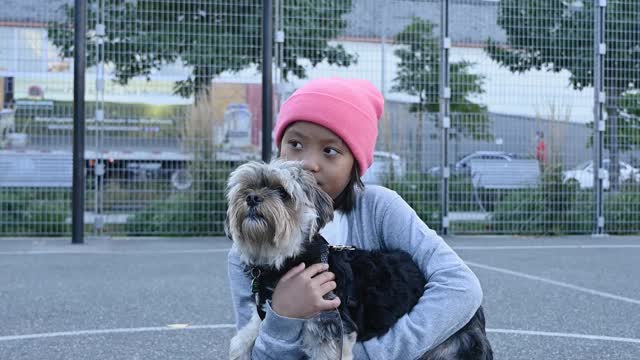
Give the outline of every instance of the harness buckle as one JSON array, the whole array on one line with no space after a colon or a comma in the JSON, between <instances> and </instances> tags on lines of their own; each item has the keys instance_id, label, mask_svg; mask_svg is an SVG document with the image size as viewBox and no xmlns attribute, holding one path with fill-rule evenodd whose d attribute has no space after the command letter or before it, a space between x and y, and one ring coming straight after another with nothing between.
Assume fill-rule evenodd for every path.
<instances>
[{"instance_id":1,"label":"harness buckle","mask_svg":"<svg viewBox=\"0 0 640 360\"><path fill-rule=\"evenodd\" d=\"M330 245L329 248L330 250L337 251L351 251L356 250L356 247L352 246L342 245Z\"/></svg>"}]
</instances>

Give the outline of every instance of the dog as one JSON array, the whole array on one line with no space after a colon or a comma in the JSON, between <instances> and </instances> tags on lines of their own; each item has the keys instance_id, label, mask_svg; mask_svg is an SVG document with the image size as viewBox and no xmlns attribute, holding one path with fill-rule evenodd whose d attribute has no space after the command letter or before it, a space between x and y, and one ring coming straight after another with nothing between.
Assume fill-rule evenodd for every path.
<instances>
[{"instance_id":1,"label":"dog","mask_svg":"<svg viewBox=\"0 0 640 360\"><path fill-rule=\"evenodd\" d=\"M353 344L385 334L400 317L409 312L423 294L426 281L422 273L409 254L402 251L369 251L343 246L332 246L319 234L319 230L333 219L333 203L331 197L318 186L312 174L304 170L300 162L275 160L270 163L250 162L243 164L230 174L226 192L228 207L225 228L228 237L235 243L248 275L252 278L252 292L256 298L251 321L232 338L229 351L230 359L250 359L261 321L265 315L264 305L271 296L278 281L288 270L302 262L309 265L320 262L328 263L331 271L335 273L336 289L325 296L329 298L340 297L341 303L336 312L327 312L306 321L303 330L303 350L309 359L320 360L351 359ZM422 360L451 360L456 359L493 360L492 349L486 337L484 313L481 307L468 324L440 345L424 354Z\"/></svg>"}]
</instances>

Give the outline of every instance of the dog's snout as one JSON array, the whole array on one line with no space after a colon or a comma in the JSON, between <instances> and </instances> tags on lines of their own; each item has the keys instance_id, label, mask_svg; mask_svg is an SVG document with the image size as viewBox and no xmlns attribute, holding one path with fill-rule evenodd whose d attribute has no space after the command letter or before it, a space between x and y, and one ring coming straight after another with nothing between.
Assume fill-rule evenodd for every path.
<instances>
[{"instance_id":1,"label":"dog's snout","mask_svg":"<svg viewBox=\"0 0 640 360\"><path fill-rule=\"evenodd\" d=\"M252 207L256 206L260 203L261 203L263 199L258 195L254 194L249 194L246 198L247 205L251 206Z\"/></svg>"}]
</instances>

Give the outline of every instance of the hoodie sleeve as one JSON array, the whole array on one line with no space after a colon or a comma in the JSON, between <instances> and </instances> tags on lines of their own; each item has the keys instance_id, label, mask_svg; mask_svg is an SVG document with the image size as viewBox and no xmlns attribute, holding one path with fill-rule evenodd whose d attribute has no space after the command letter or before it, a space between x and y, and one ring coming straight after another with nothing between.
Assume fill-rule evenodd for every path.
<instances>
[{"instance_id":1,"label":"hoodie sleeve","mask_svg":"<svg viewBox=\"0 0 640 360\"><path fill-rule=\"evenodd\" d=\"M417 216L415 212L400 196L393 192L388 192L390 198L376 209L373 218L375 222L374 226L378 242L383 248L404 250L410 254L423 272L428 282L424 289L424 293L410 313L402 317L385 335L355 344L354 359L417 359L428 350L437 346L464 326L473 316L481 304L483 296L479 281L475 275L449 246Z\"/></svg>"},{"instance_id":2,"label":"hoodie sleeve","mask_svg":"<svg viewBox=\"0 0 640 360\"><path fill-rule=\"evenodd\" d=\"M269 302L267 302L266 316L260 326L258 336L255 342L251 359L256 360L268 359L287 360L298 360L304 358L302 350L302 330L305 320L279 316L272 310ZM228 255L228 274L236 321L236 330L239 330L249 323L255 306L250 289L251 280L244 271L244 267L240 259L237 249L234 245Z\"/></svg>"}]
</instances>

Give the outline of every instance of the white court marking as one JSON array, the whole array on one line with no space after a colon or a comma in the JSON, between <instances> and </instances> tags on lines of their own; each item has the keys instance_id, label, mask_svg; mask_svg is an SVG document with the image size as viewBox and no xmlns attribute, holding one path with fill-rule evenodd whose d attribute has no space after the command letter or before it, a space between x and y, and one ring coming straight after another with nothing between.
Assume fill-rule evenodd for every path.
<instances>
[{"instance_id":1,"label":"white court marking","mask_svg":"<svg viewBox=\"0 0 640 360\"><path fill-rule=\"evenodd\" d=\"M72 254L103 255L150 255L173 254L182 254L217 253L228 252L230 248L221 248L219 249L198 249L176 250L147 250L143 251L139 250L130 250L126 251L122 250L109 250L87 249L82 249L72 250L68 249L54 250L30 250L8 251L0 252L0 256L27 255L49 255Z\"/></svg>"},{"instance_id":2,"label":"white court marking","mask_svg":"<svg viewBox=\"0 0 640 360\"><path fill-rule=\"evenodd\" d=\"M124 328L77 331L44 333L9 336L0 336L0 342L49 338L60 337L85 336L129 333L158 332L188 330L202 330L235 329L235 324L213 324L211 325L192 325L181 327L156 327ZM487 329L488 334L489 333L535 336L556 337L608 341L640 344L640 339L631 338L615 337L586 334L551 332L511 329Z\"/></svg>"},{"instance_id":3,"label":"white court marking","mask_svg":"<svg viewBox=\"0 0 640 360\"><path fill-rule=\"evenodd\" d=\"M228 252L231 248L201 249L167 250L123 250L91 249L77 248L73 249L35 250L27 250L5 251L0 252L0 256L37 255L53 255L76 254L103 255L107 255L111 254L118 255L145 255L168 254L187 254L210 253L219 253ZM457 246L450 246L456 250L534 250L538 249L543 250L547 249L551 250L556 249L625 249L640 248L640 244L592 244L590 245L527 245L519 246L515 245L497 246L467 246L463 245Z\"/></svg>"},{"instance_id":4,"label":"white court marking","mask_svg":"<svg viewBox=\"0 0 640 360\"><path fill-rule=\"evenodd\" d=\"M640 244L623 244L619 245L615 244L594 244L590 245L529 245L517 246L513 245L497 246L450 246L456 250L534 250L543 249L541 250L550 249L617 249L636 248L640 248Z\"/></svg>"},{"instance_id":5,"label":"white court marking","mask_svg":"<svg viewBox=\"0 0 640 360\"><path fill-rule=\"evenodd\" d=\"M521 335L538 336L555 337L572 338L593 340L610 341L630 343L640 344L640 339L631 338L615 337L595 335L570 333L536 331L526 330L504 329L487 329L487 332L491 333L512 334Z\"/></svg>"},{"instance_id":6,"label":"white court marking","mask_svg":"<svg viewBox=\"0 0 640 360\"><path fill-rule=\"evenodd\" d=\"M507 269L490 266L468 261L464 262L473 267L489 270L511 275L542 282L590 294L634 304L640 305L640 300L634 299L600 291L579 286L563 282L514 271Z\"/></svg>"},{"instance_id":7,"label":"white court marking","mask_svg":"<svg viewBox=\"0 0 640 360\"><path fill-rule=\"evenodd\" d=\"M83 336L90 335L116 334L127 333L157 332L168 331L213 329L235 329L235 324L214 324L212 325L192 325L184 327L172 327L168 326L162 327L121 328L89 330L77 331L57 332L7 336L0 336L0 342L4 341L23 340L37 339L57 337Z\"/></svg>"}]
</instances>

